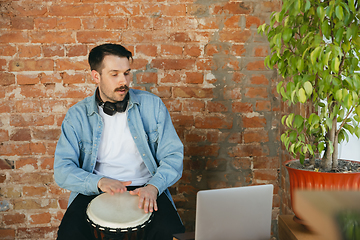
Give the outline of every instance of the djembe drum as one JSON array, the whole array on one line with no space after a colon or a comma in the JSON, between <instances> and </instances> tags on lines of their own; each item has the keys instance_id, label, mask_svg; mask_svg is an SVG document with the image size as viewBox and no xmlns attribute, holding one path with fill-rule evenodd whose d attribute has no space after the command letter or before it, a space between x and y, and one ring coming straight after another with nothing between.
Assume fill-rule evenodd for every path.
<instances>
[{"instance_id":1,"label":"djembe drum","mask_svg":"<svg viewBox=\"0 0 360 240\"><path fill-rule=\"evenodd\" d=\"M106 193L101 194L92 200L88 205L86 213L88 222L93 230L94 238L101 240L108 240L112 239L123 240L140 240L145 238L147 228L152 218L152 213L145 213L143 209L138 209L138 204L139 198L130 194L128 191L123 193L117 193L113 195Z\"/></svg>"}]
</instances>

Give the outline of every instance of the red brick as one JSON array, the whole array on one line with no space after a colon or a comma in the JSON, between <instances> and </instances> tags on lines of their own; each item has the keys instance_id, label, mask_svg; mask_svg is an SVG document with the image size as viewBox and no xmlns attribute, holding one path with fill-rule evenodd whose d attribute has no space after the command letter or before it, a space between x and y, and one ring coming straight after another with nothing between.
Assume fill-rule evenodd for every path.
<instances>
[{"instance_id":1,"label":"red brick","mask_svg":"<svg viewBox=\"0 0 360 240\"><path fill-rule=\"evenodd\" d=\"M12 180L14 184L19 184L40 185L49 183L53 182L53 174L49 172L47 173L34 172L24 173L17 173L19 172L11 174L11 180ZM48 205L54 204L52 202L52 200L47 202L47 199L29 199L30 203L34 203L29 205L35 205L39 204L43 201ZM22 205L27 208L21 208L24 209L30 209L26 207L26 202L22 203L22 200L25 200L23 199L18 199L16 200L19 205ZM15 207L14 209L20 209ZM46 208L46 206L42 207ZM31 201L34 200L35 202Z\"/></svg>"},{"instance_id":2,"label":"red brick","mask_svg":"<svg viewBox=\"0 0 360 240\"><path fill-rule=\"evenodd\" d=\"M269 140L268 132L264 130L254 130L252 131L245 131L243 134L244 138L244 142L247 143L251 143L255 142L259 143L268 142Z\"/></svg>"},{"instance_id":3,"label":"red brick","mask_svg":"<svg viewBox=\"0 0 360 240\"><path fill-rule=\"evenodd\" d=\"M37 169L38 169L37 163L37 159L33 158L21 158L15 162L15 168L18 169L24 169L26 171Z\"/></svg>"},{"instance_id":4,"label":"red brick","mask_svg":"<svg viewBox=\"0 0 360 240\"><path fill-rule=\"evenodd\" d=\"M241 88L228 87L224 87L224 99L229 99L236 100L236 99L238 100L242 98L241 92Z\"/></svg>"},{"instance_id":5,"label":"red brick","mask_svg":"<svg viewBox=\"0 0 360 240\"><path fill-rule=\"evenodd\" d=\"M267 46L258 46L254 48L254 56L257 57L266 57L269 53L269 47Z\"/></svg>"},{"instance_id":6,"label":"red brick","mask_svg":"<svg viewBox=\"0 0 360 240\"><path fill-rule=\"evenodd\" d=\"M176 83L181 82L181 77L179 73L177 72L166 71L163 75L164 76L160 76L160 82L163 83Z\"/></svg>"},{"instance_id":7,"label":"red brick","mask_svg":"<svg viewBox=\"0 0 360 240\"><path fill-rule=\"evenodd\" d=\"M1 229L0 230L0 238L3 239L15 239L15 229L7 229L3 228Z\"/></svg>"},{"instance_id":8,"label":"red brick","mask_svg":"<svg viewBox=\"0 0 360 240\"><path fill-rule=\"evenodd\" d=\"M253 168L256 169L278 169L279 165L279 157L255 157L253 161Z\"/></svg>"},{"instance_id":9,"label":"red brick","mask_svg":"<svg viewBox=\"0 0 360 240\"><path fill-rule=\"evenodd\" d=\"M104 27L104 19L100 18L93 17L89 18L86 18L82 19L82 21L83 29L88 30L103 29Z\"/></svg>"},{"instance_id":10,"label":"red brick","mask_svg":"<svg viewBox=\"0 0 360 240\"><path fill-rule=\"evenodd\" d=\"M213 17L214 16L210 17L204 17L199 19L199 29L219 29L222 18L218 17Z\"/></svg>"},{"instance_id":11,"label":"red brick","mask_svg":"<svg viewBox=\"0 0 360 240\"><path fill-rule=\"evenodd\" d=\"M71 31L60 32L60 31L55 32L45 31L37 31L39 32L34 32L30 33L30 38L32 43L49 43L64 44L75 43L75 34Z\"/></svg>"},{"instance_id":12,"label":"red brick","mask_svg":"<svg viewBox=\"0 0 360 240\"><path fill-rule=\"evenodd\" d=\"M6 180L6 175L4 174L0 174L0 183L4 183ZM0 230L0 238L1 236L1 228Z\"/></svg>"},{"instance_id":13,"label":"red brick","mask_svg":"<svg viewBox=\"0 0 360 240\"><path fill-rule=\"evenodd\" d=\"M40 57L41 55L41 47L39 46L19 46L19 51L18 51L20 59L21 58L31 58Z\"/></svg>"},{"instance_id":14,"label":"red brick","mask_svg":"<svg viewBox=\"0 0 360 240\"><path fill-rule=\"evenodd\" d=\"M58 45L43 45L42 47L43 49L44 57L56 57L54 56L63 57L65 56L65 50L64 46Z\"/></svg>"},{"instance_id":15,"label":"red brick","mask_svg":"<svg viewBox=\"0 0 360 240\"><path fill-rule=\"evenodd\" d=\"M8 42L15 43L25 43L29 42L29 40L28 33L24 31L13 31L9 32L4 32L0 33L0 43L10 43Z\"/></svg>"},{"instance_id":16,"label":"red brick","mask_svg":"<svg viewBox=\"0 0 360 240\"><path fill-rule=\"evenodd\" d=\"M66 84L72 84L85 83L86 77L87 76L83 73L77 73L69 74L64 72L60 74L63 80L63 83Z\"/></svg>"},{"instance_id":17,"label":"red brick","mask_svg":"<svg viewBox=\"0 0 360 240\"><path fill-rule=\"evenodd\" d=\"M47 150L47 148L44 143L40 142L36 142L34 143L30 143L30 150L31 154L36 155L34 154L38 155L41 155L46 154Z\"/></svg>"},{"instance_id":18,"label":"red brick","mask_svg":"<svg viewBox=\"0 0 360 240\"><path fill-rule=\"evenodd\" d=\"M54 4L49 7L49 11L50 15L55 16L93 16L94 14L94 5L92 4L83 4L77 5L73 4L69 5L61 4L63 5L56 5Z\"/></svg>"},{"instance_id":19,"label":"red brick","mask_svg":"<svg viewBox=\"0 0 360 240\"><path fill-rule=\"evenodd\" d=\"M15 102L15 108L16 112L21 113L39 112L40 110L40 102L37 100L20 100Z\"/></svg>"},{"instance_id":20,"label":"red brick","mask_svg":"<svg viewBox=\"0 0 360 240\"><path fill-rule=\"evenodd\" d=\"M41 2L41 3L26 2L24 3L17 3L15 0L13 5L12 3L12 10L13 14L15 14L19 16L44 16L47 12L47 6Z\"/></svg>"},{"instance_id":21,"label":"red brick","mask_svg":"<svg viewBox=\"0 0 360 240\"><path fill-rule=\"evenodd\" d=\"M256 170L255 168L254 173L254 179L259 180L269 180L273 181L278 179L278 174L277 170L270 170L272 169L266 170Z\"/></svg>"},{"instance_id":22,"label":"red brick","mask_svg":"<svg viewBox=\"0 0 360 240\"><path fill-rule=\"evenodd\" d=\"M40 161L41 163L40 168L43 169L52 170L53 168L54 163L54 159L52 158L45 158Z\"/></svg>"},{"instance_id":23,"label":"red brick","mask_svg":"<svg viewBox=\"0 0 360 240\"><path fill-rule=\"evenodd\" d=\"M243 127L246 128L261 128L265 127L266 123L266 119L263 117L253 116L255 117L244 117L242 118L243 122Z\"/></svg>"},{"instance_id":24,"label":"red brick","mask_svg":"<svg viewBox=\"0 0 360 240\"><path fill-rule=\"evenodd\" d=\"M42 98L46 96L46 94L45 89L43 85L22 85L20 89L20 94L25 97L28 98Z\"/></svg>"},{"instance_id":25,"label":"red brick","mask_svg":"<svg viewBox=\"0 0 360 240\"><path fill-rule=\"evenodd\" d=\"M252 71L257 71L264 70L266 69L264 63L264 61L262 60L258 60L260 61L249 62L246 67L247 70Z\"/></svg>"},{"instance_id":26,"label":"red brick","mask_svg":"<svg viewBox=\"0 0 360 240\"><path fill-rule=\"evenodd\" d=\"M190 36L189 37L189 33L185 32L175 32L177 33L172 33L170 36L170 40L176 42L191 42L192 40Z\"/></svg>"},{"instance_id":27,"label":"red brick","mask_svg":"<svg viewBox=\"0 0 360 240\"><path fill-rule=\"evenodd\" d=\"M98 31L94 32L90 31L80 31L76 33L76 35L77 41L81 43L86 43L105 42L117 42L121 38L121 34L120 32L110 31Z\"/></svg>"},{"instance_id":28,"label":"red brick","mask_svg":"<svg viewBox=\"0 0 360 240\"><path fill-rule=\"evenodd\" d=\"M56 239L58 227L32 227L30 228L18 228L17 231L17 236L21 239Z\"/></svg>"},{"instance_id":29,"label":"red brick","mask_svg":"<svg viewBox=\"0 0 360 240\"><path fill-rule=\"evenodd\" d=\"M98 16L117 16L115 17L123 16L132 15L130 16L139 15L140 11L140 5L135 5L131 6L129 5L109 4L98 4L96 5L95 6L95 15Z\"/></svg>"},{"instance_id":30,"label":"red brick","mask_svg":"<svg viewBox=\"0 0 360 240\"><path fill-rule=\"evenodd\" d=\"M267 85L269 84L269 80L265 77L267 76L261 75L252 75L250 81L251 84L260 85Z\"/></svg>"},{"instance_id":31,"label":"red brick","mask_svg":"<svg viewBox=\"0 0 360 240\"><path fill-rule=\"evenodd\" d=\"M230 157L262 157L266 156L269 154L269 150L267 146L262 146L259 144L240 144L236 146L230 148L228 153Z\"/></svg>"},{"instance_id":32,"label":"red brick","mask_svg":"<svg viewBox=\"0 0 360 240\"><path fill-rule=\"evenodd\" d=\"M172 94L171 92L171 88L167 86L160 86L158 87L150 87L150 91L161 98L170 98Z\"/></svg>"},{"instance_id":33,"label":"red brick","mask_svg":"<svg viewBox=\"0 0 360 240\"><path fill-rule=\"evenodd\" d=\"M185 149L185 154L189 156L210 156L217 157L219 154L220 147L216 145L209 145L205 146L187 146Z\"/></svg>"},{"instance_id":34,"label":"red brick","mask_svg":"<svg viewBox=\"0 0 360 240\"><path fill-rule=\"evenodd\" d=\"M185 82L189 84L202 84L204 81L204 77L203 73L195 72L187 72L186 75L186 80Z\"/></svg>"},{"instance_id":35,"label":"red brick","mask_svg":"<svg viewBox=\"0 0 360 240\"><path fill-rule=\"evenodd\" d=\"M4 214L3 217L3 221L5 224L6 225L11 225L16 224L25 223L26 219L25 218L25 214L19 213L15 213L13 214ZM1 239L5 239L1 237L1 229L0 231L0 235Z\"/></svg>"},{"instance_id":36,"label":"red brick","mask_svg":"<svg viewBox=\"0 0 360 240\"><path fill-rule=\"evenodd\" d=\"M6 130L0 129L0 142L4 142L9 140L9 134L8 130Z\"/></svg>"},{"instance_id":37,"label":"red brick","mask_svg":"<svg viewBox=\"0 0 360 240\"><path fill-rule=\"evenodd\" d=\"M206 134L201 131L200 131L194 130L196 131L192 131L189 133L185 134L186 143L187 142L193 142L197 143L200 142L204 142L206 139Z\"/></svg>"},{"instance_id":38,"label":"red brick","mask_svg":"<svg viewBox=\"0 0 360 240\"><path fill-rule=\"evenodd\" d=\"M255 87L251 88L247 88L245 91L245 96L249 98L268 98L268 95L267 88Z\"/></svg>"},{"instance_id":39,"label":"red brick","mask_svg":"<svg viewBox=\"0 0 360 240\"><path fill-rule=\"evenodd\" d=\"M230 28L240 28L241 18L241 16L239 15L235 15L230 17L225 21L225 24L224 22L225 27Z\"/></svg>"},{"instance_id":40,"label":"red brick","mask_svg":"<svg viewBox=\"0 0 360 240\"><path fill-rule=\"evenodd\" d=\"M56 28L57 26L57 19L53 17L44 17L40 18L35 18L34 20L35 28L38 29L44 30L46 29L51 30Z\"/></svg>"},{"instance_id":41,"label":"red brick","mask_svg":"<svg viewBox=\"0 0 360 240\"><path fill-rule=\"evenodd\" d=\"M16 129L10 136L10 140L15 141L29 141L31 140L31 136L30 129Z\"/></svg>"},{"instance_id":42,"label":"red brick","mask_svg":"<svg viewBox=\"0 0 360 240\"><path fill-rule=\"evenodd\" d=\"M201 50L200 46L196 45L186 45L184 48L184 55L195 57L199 57L201 54Z\"/></svg>"},{"instance_id":43,"label":"red brick","mask_svg":"<svg viewBox=\"0 0 360 240\"><path fill-rule=\"evenodd\" d=\"M58 139L60 135L60 129L34 129L33 132L33 139L40 140L58 140Z\"/></svg>"},{"instance_id":44,"label":"red brick","mask_svg":"<svg viewBox=\"0 0 360 240\"><path fill-rule=\"evenodd\" d=\"M244 30L240 32L237 30L223 30L219 32L220 41L224 42L228 42L245 43L248 41L252 34L251 35L251 31L247 30Z\"/></svg>"},{"instance_id":45,"label":"red brick","mask_svg":"<svg viewBox=\"0 0 360 240\"><path fill-rule=\"evenodd\" d=\"M0 151L3 155L10 156L15 156L13 155L19 156L26 155L30 154L30 144L28 143L7 143L9 144L4 144L0 145Z\"/></svg>"},{"instance_id":46,"label":"red brick","mask_svg":"<svg viewBox=\"0 0 360 240\"><path fill-rule=\"evenodd\" d=\"M259 19L259 18L255 16L247 15L246 18L246 28L249 28L253 26L254 24L257 29L262 23L263 25L264 21Z\"/></svg>"},{"instance_id":47,"label":"red brick","mask_svg":"<svg viewBox=\"0 0 360 240\"><path fill-rule=\"evenodd\" d=\"M128 19L125 17L111 17L113 18L106 19L105 22L105 28L108 29L112 29L116 30L121 29L126 29L128 26Z\"/></svg>"},{"instance_id":48,"label":"red brick","mask_svg":"<svg viewBox=\"0 0 360 240\"><path fill-rule=\"evenodd\" d=\"M0 28L3 29L10 29L11 27L11 18L9 17L2 16L4 17L0 18Z\"/></svg>"},{"instance_id":49,"label":"red brick","mask_svg":"<svg viewBox=\"0 0 360 240\"><path fill-rule=\"evenodd\" d=\"M80 30L81 28L81 20L78 18L67 17L63 17L59 19L58 18L57 25L59 29L74 30Z\"/></svg>"},{"instance_id":50,"label":"red brick","mask_svg":"<svg viewBox=\"0 0 360 240\"><path fill-rule=\"evenodd\" d=\"M172 119L174 126L179 127L192 127L194 124L194 117L190 115L191 116L180 114L172 114Z\"/></svg>"},{"instance_id":51,"label":"red brick","mask_svg":"<svg viewBox=\"0 0 360 240\"><path fill-rule=\"evenodd\" d=\"M42 213L31 215L30 216L30 223L33 224L41 224L50 223L51 219L51 214L47 212L46 213Z\"/></svg>"},{"instance_id":52,"label":"red brick","mask_svg":"<svg viewBox=\"0 0 360 240\"><path fill-rule=\"evenodd\" d=\"M218 117L196 117L195 120L195 127L198 128L203 129L201 128L210 129L231 129L233 125L233 121L232 117L220 116Z\"/></svg>"},{"instance_id":53,"label":"red brick","mask_svg":"<svg viewBox=\"0 0 360 240\"><path fill-rule=\"evenodd\" d=\"M4 45L0 45L0 55L3 56L14 56L17 52L16 47L14 46Z\"/></svg>"},{"instance_id":54,"label":"red brick","mask_svg":"<svg viewBox=\"0 0 360 240\"><path fill-rule=\"evenodd\" d=\"M184 4L169 4L164 6L163 14L166 16L185 16L186 14L186 5Z\"/></svg>"},{"instance_id":55,"label":"red brick","mask_svg":"<svg viewBox=\"0 0 360 240\"><path fill-rule=\"evenodd\" d=\"M15 83L15 75L11 73L4 72L0 72L0 86L6 86L11 85Z\"/></svg>"},{"instance_id":56,"label":"red brick","mask_svg":"<svg viewBox=\"0 0 360 240\"><path fill-rule=\"evenodd\" d=\"M182 102L180 100L176 99L163 99L163 101L170 113L171 112L180 112L182 109Z\"/></svg>"},{"instance_id":57,"label":"red brick","mask_svg":"<svg viewBox=\"0 0 360 240\"><path fill-rule=\"evenodd\" d=\"M231 53L236 56L245 56L246 50L244 45L242 44L233 44L231 48Z\"/></svg>"},{"instance_id":58,"label":"red brick","mask_svg":"<svg viewBox=\"0 0 360 240\"><path fill-rule=\"evenodd\" d=\"M237 113L249 113L253 112L253 105L251 103L243 102L233 102L232 105L232 112Z\"/></svg>"},{"instance_id":59,"label":"red brick","mask_svg":"<svg viewBox=\"0 0 360 240\"><path fill-rule=\"evenodd\" d=\"M145 72L141 73L137 73L136 75L137 83L141 84L148 83L157 83L158 79L158 76L156 72Z\"/></svg>"},{"instance_id":60,"label":"red brick","mask_svg":"<svg viewBox=\"0 0 360 240\"><path fill-rule=\"evenodd\" d=\"M271 111L271 102L266 100L264 101L256 101L256 105L255 107L256 111Z\"/></svg>"},{"instance_id":61,"label":"red brick","mask_svg":"<svg viewBox=\"0 0 360 240\"><path fill-rule=\"evenodd\" d=\"M83 70L88 69L90 68L88 64L87 60L84 60L80 61L76 59L59 59L57 60L56 61L56 68L58 71L71 70Z\"/></svg>"},{"instance_id":62,"label":"red brick","mask_svg":"<svg viewBox=\"0 0 360 240\"><path fill-rule=\"evenodd\" d=\"M152 27L152 19L150 17L138 16L134 16L130 18L130 27L136 29L140 29L144 30L147 29L151 29Z\"/></svg>"},{"instance_id":63,"label":"red brick","mask_svg":"<svg viewBox=\"0 0 360 240\"><path fill-rule=\"evenodd\" d=\"M146 70L148 64L148 60L144 59L134 59L134 61L130 64L131 68L131 69L136 70Z\"/></svg>"},{"instance_id":64,"label":"red brick","mask_svg":"<svg viewBox=\"0 0 360 240\"><path fill-rule=\"evenodd\" d=\"M173 21L173 27L174 29L183 30L190 30L194 29L194 30L198 28L198 23L197 19L193 17L188 17L189 16L185 17L175 17Z\"/></svg>"},{"instance_id":65,"label":"red brick","mask_svg":"<svg viewBox=\"0 0 360 240\"><path fill-rule=\"evenodd\" d=\"M218 68L215 63L212 59L201 59L201 58L196 60L196 69L199 70L217 70Z\"/></svg>"},{"instance_id":66,"label":"red brick","mask_svg":"<svg viewBox=\"0 0 360 240\"><path fill-rule=\"evenodd\" d=\"M220 101L222 102L207 102L207 109L210 113L213 112L227 112L228 110L227 105L226 107L226 102L224 101Z\"/></svg>"},{"instance_id":67,"label":"red brick","mask_svg":"<svg viewBox=\"0 0 360 240\"><path fill-rule=\"evenodd\" d=\"M159 69L170 70L189 70L193 69L195 64L195 60L191 59L155 59L151 61L151 67Z\"/></svg>"},{"instance_id":68,"label":"red brick","mask_svg":"<svg viewBox=\"0 0 360 240\"><path fill-rule=\"evenodd\" d=\"M183 51L183 47L182 46L170 45L161 45L161 48L160 53L163 55L182 55Z\"/></svg>"},{"instance_id":69,"label":"red brick","mask_svg":"<svg viewBox=\"0 0 360 240\"><path fill-rule=\"evenodd\" d=\"M10 70L13 71L53 71L54 69L54 61L49 59L42 59L34 60L30 59L28 60L14 60L10 61Z\"/></svg>"},{"instance_id":70,"label":"red brick","mask_svg":"<svg viewBox=\"0 0 360 240\"><path fill-rule=\"evenodd\" d=\"M241 132L235 132L237 133L233 133L229 136L228 141L230 143L237 143L239 144L243 142L243 136Z\"/></svg>"},{"instance_id":71,"label":"red brick","mask_svg":"<svg viewBox=\"0 0 360 240\"><path fill-rule=\"evenodd\" d=\"M33 126L40 126L53 125L54 123L54 117L53 115L49 115L49 116L37 114L38 115L22 114L12 114L10 117L10 126L20 127Z\"/></svg>"},{"instance_id":72,"label":"red brick","mask_svg":"<svg viewBox=\"0 0 360 240\"><path fill-rule=\"evenodd\" d=\"M196 100L187 100L183 102L183 111L190 112L203 112L205 108L205 104L204 101Z\"/></svg>"},{"instance_id":73,"label":"red brick","mask_svg":"<svg viewBox=\"0 0 360 240\"><path fill-rule=\"evenodd\" d=\"M208 130L207 133L207 140L212 143L217 143L224 142L229 135L229 133L220 131L218 130Z\"/></svg>"},{"instance_id":74,"label":"red brick","mask_svg":"<svg viewBox=\"0 0 360 240\"><path fill-rule=\"evenodd\" d=\"M189 98L213 98L213 89L211 88L190 87L189 87L174 87L173 91L174 95L174 97Z\"/></svg>"},{"instance_id":75,"label":"red brick","mask_svg":"<svg viewBox=\"0 0 360 240\"><path fill-rule=\"evenodd\" d=\"M223 5L216 5L214 8L214 13L217 14L248 14L252 13L253 9L251 3L240 2L229 2L231 3L226 3Z\"/></svg>"},{"instance_id":76,"label":"red brick","mask_svg":"<svg viewBox=\"0 0 360 240\"><path fill-rule=\"evenodd\" d=\"M145 56L149 56L153 57L157 56L157 47L154 45L140 45L136 46L136 54L144 54Z\"/></svg>"},{"instance_id":77,"label":"red brick","mask_svg":"<svg viewBox=\"0 0 360 240\"><path fill-rule=\"evenodd\" d=\"M166 17L163 16L156 18L153 21L153 26L155 30L161 30L168 28L172 28L174 25L174 19L170 17Z\"/></svg>"},{"instance_id":78,"label":"red brick","mask_svg":"<svg viewBox=\"0 0 360 240\"><path fill-rule=\"evenodd\" d=\"M87 47L84 45L73 45L71 46L67 46L66 49L67 54L65 55L68 57L74 57L83 56L87 56Z\"/></svg>"},{"instance_id":79,"label":"red brick","mask_svg":"<svg viewBox=\"0 0 360 240\"><path fill-rule=\"evenodd\" d=\"M12 29L19 30L30 30L34 29L34 18L30 17L12 17L11 19L11 23Z\"/></svg>"},{"instance_id":80,"label":"red brick","mask_svg":"<svg viewBox=\"0 0 360 240\"><path fill-rule=\"evenodd\" d=\"M243 171L247 169L251 169L251 165L252 161L251 162L250 158L244 157L240 157L242 158L235 158L235 159L231 161L231 166L238 170L239 170Z\"/></svg>"}]
</instances>

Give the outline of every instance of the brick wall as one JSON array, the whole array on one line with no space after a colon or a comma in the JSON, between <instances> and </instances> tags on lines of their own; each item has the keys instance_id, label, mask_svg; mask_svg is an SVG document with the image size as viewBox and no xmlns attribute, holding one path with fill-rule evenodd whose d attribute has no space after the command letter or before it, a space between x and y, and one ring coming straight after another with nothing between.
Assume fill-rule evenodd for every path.
<instances>
[{"instance_id":1,"label":"brick wall","mask_svg":"<svg viewBox=\"0 0 360 240\"><path fill-rule=\"evenodd\" d=\"M275 89L278 80L275 72L264 67L263 61L269 50L267 40L256 33L257 26L268 20L271 12L279 9L281 0L246 0L242 1L224 0L21 0L7 1L1 0L0 5L0 215L0 239L53 239L67 205L68 191L58 188L53 179L53 156L63 118L68 108L94 91L95 86L90 76L86 58L90 49L97 44L108 42L122 43L134 53L133 72L133 86L152 92L161 97L169 110L178 133L185 146L184 172L181 180L170 189L188 231L194 230L196 194L198 190L269 183L274 184L273 233L277 237L276 220L281 208L280 160L281 156L279 123L281 106Z\"/></svg>"}]
</instances>

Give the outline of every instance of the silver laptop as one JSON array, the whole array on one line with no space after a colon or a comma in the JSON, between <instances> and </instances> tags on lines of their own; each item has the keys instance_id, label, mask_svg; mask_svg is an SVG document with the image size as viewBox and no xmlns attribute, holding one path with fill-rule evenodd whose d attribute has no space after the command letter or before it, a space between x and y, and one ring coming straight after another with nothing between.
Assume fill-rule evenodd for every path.
<instances>
[{"instance_id":1,"label":"silver laptop","mask_svg":"<svg viewBox=\"0 0 360 240\"><path fill-rule=\"evenodd\" d=\"M197 195L195 234L195 240L269 240L271 236L272 202L273 196L273 185L258 185L254 186L241 187L199 191Z\"/></svg>"}]
</instances>

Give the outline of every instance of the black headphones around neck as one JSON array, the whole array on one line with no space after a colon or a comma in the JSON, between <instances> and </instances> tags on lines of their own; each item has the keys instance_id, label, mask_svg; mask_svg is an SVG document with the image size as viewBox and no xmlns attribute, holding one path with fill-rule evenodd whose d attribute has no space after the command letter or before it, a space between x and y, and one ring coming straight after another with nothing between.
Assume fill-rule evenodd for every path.
<instances>
[{"instance_id":1,"label":"black headphones around neck","mask_svg":"<svg viewBox=\"0 0 360 240\"><path fill-rule=\"evenodd\" d=\"M102 100L99 93L99 89L97 87L96 92L96 98L98 105L102 107L105 114L112 116L113 115L118 112L120 112L121 113L126 111L129 99L129 91L126 95L124 99L124 100L113 103L108 101L104 102Z\"/></svg>"}]
</instances>

